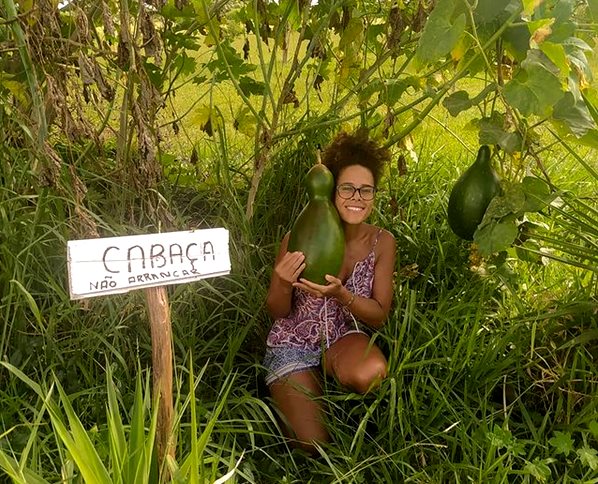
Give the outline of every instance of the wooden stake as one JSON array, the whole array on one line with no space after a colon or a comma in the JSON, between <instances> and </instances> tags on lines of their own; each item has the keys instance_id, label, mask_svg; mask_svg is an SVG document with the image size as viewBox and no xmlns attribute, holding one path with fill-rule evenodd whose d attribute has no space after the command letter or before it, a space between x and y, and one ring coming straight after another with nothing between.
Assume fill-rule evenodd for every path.
<instances>
[{"instance_id":1,"label":"wooden stake","mask_svg":"<svg viewBox=\"0 0 598 484\"><path fill-rule=\"evenodd\" d=\"M150 323L152 343L153 389L153 401L159 400L158 418L156 432L156 440L159 462L162 469L166 456L175 457L175 444L172 430L173 410L173 399L172 395L173 377L172 348L172 334L169 302L165 286L145 288L146 301Z\"/></svg>"}]
</instances>

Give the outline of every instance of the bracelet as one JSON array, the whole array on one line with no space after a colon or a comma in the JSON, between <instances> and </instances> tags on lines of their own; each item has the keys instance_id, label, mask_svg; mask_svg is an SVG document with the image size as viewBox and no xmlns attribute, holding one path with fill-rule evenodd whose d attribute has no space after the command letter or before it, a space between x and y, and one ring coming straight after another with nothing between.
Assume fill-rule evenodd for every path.
<instances>
[{"instance_id":1,"label":"bracelet","mask_svg":"<svg viewBox=\"0 0 598 484\"><path fill-rule=\"evenodd\" d=\"M350 299L349 300L346 304L343 304L343 307L348 308L354 302L355 298L356 297L354 293L350 293L351 295Z\"/></svg>"}]
</instances>

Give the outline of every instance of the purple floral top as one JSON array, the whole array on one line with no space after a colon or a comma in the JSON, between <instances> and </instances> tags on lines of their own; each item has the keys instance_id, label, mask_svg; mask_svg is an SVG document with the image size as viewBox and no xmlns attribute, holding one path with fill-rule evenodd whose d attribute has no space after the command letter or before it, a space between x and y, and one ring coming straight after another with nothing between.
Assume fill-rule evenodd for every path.
<instances>
[{"instance_id":1,"label":"purple floral top","mask_svg":"<svg viewBox=\"0 0 598 484\"><path fill-rule=\"evenodd\" d=\"M310 350L319 350L324 343L328 347L349 332L359 330L352 314L335 299L317 297L303 290L294 289L292 309L287 317L275 319L267 339L267 345L271 347L292 347ZM375 256L374 250L378 236L367 257L357 262L345 284L346 288L358 296L371 298L374 274Z\"/></svg>"}]
</instances>

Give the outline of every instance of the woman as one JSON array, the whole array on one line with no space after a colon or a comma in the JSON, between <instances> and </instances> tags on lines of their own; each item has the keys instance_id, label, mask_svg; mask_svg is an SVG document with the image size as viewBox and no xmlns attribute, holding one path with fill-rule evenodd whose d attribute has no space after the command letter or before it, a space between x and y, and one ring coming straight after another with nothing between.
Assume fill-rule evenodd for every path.
<instances>
[{"instance_id":1,"label":"woman","mask_svg":"<svg viewBox=\"0 0 598 484\"><path fill-rule=\"evenodd\" d=\"M328 442L329 436L323 421L323 410L316 397L322 394L319 369L333 377L342 385L362 394L374 389L386 375L387 362L381 351L359 327L358 320L375 330L382 327L391 307L393 273L395 261L395 239L389 232L365 223L373 208L376 188L384 162L390 157L388 151L379 147L364 134L351 135L341 132L324 151L323 162L333 174L336 185L334 203L344 227L345 253L340 274L326 276L327 285L319 285L299 277L305 266L303 253L287 251L289 233L283 238L275 264L267 299L268 312L275 320L267 340L267 348L264 364L268 370L266 380L273 398L298 446L312 453L316 451L315 443Z\"/></svg>"}]
</instances>

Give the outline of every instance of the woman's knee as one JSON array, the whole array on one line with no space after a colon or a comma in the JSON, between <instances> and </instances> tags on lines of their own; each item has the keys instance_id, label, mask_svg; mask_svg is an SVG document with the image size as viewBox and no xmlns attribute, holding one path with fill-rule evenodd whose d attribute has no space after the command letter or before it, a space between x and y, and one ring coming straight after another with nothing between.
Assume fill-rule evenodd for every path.
<instances>
[{"instance_id":1,"label":"woman's knee","mask_svg":"<svg viewBox=\"0 0 598 484\"><path fill-rule=\"evenodd\" d=\"M364 394L378 387L382 380L386 378L387 374L387 362L382 358L372 358L367 360L357 367L354 370L350 376L347 385L355 391L359 393Z\"/></svg>"}]
</instances>

